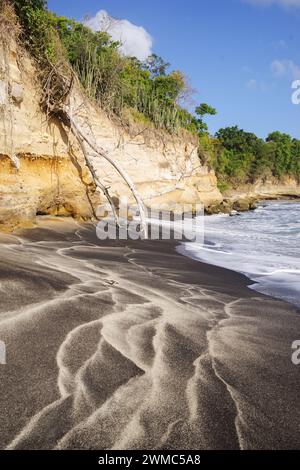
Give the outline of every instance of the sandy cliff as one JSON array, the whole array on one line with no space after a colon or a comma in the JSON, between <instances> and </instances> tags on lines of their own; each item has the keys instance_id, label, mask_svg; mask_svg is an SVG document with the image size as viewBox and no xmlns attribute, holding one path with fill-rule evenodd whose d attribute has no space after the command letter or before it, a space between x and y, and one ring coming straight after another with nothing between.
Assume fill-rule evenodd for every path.
<instances>
[{"instance_id":1,"label":"sandy cliff","mask_svg":"<svg viewBox=\"0 0 300 470\"><path fill-rule=\"evenodd\" d=\"M273 178L264 181L258 180L251 184L244 184L237 187L226 190L223 194L223 201L219 204L213 205L209 207L208 212L230 212L233 208L242 211L256 208L257 201L266 200L292 198L300 198L300 186L298 181L292 177L286 176L280 180Z\"/></svg>"},{"instance_id":2,"label":"sandy cliff","mask_svg":"<svg viewBox=\"0 0 300 470\"><path fill-rule=\"evenodd\" d=\"M105 197L96 188L77 143L67 134L58 121L48 121L39 106L40 94L36 69L26 54L12 43L8 48L0 45L0 230L10 230L16 226L31 223L37 214L43 213L71 215L81 219L89 219L93 217L99 204L104 203ZM136 125L125 129L106 117L103 112L89 103L85 103L84 110L98 145L105 149L129 173L147 206L158 207L182 208L184 204L202 202L206 206L220 202L223 198L217 188L215 173L200 165L195 139L187 134L173 137L150 128L146 129ZM95 157L94 162L101 182L110 189L111 194L117 198L126 195L130 195L126 186L113 168L105 162Z\"/></svg>"},{"instance_id":3,"label":"sandy cliff","mask_svg":"<svg viewBox=\"0 0 300 470\"><path fill-rule=\"evenodd\" d=\"M300 197L300 187L299 183L295 178L286 176L280 181L274 178L270 178L266 181L259 180L253 184L243 185L238 188L229 190L224 193L224 197L228 197L234 200L244 198L273 199L284 197Z\"/></svg>"}]
</instances>

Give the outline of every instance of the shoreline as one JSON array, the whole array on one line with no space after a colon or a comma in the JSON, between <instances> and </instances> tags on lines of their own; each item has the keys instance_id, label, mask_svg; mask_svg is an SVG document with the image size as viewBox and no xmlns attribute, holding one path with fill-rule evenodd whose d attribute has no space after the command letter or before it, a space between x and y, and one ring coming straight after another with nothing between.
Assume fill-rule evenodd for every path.
<instances>
[{"instance_id":1,"label":"shoreline","mask_svg":"<svg viewBox=\"0 0 300 470\"><path fill-rule=\"evenodd\" d=\"M281 301L293 307L300 313L300 306L288 300L283 297L277 297L273 294L269 294L263 291L256 290L254 286L259 286L261 285L260 281L254 280L250 276L239 271L221 266L222 265L212 264L207 261L201 259L196 257L198 256L186 255L183 253L186 248L182 247L182 252L178 249L177 253L185 257L187 257L203 265L212 266L219 268L225 271L228 271L232 273L235 273L247 279L248 282L246 287L250 290L254 290L258 294L262 295L271 299ZM263 275L262 278L263 280Z\"/></svg>"},{"instance_id":2,"label":"shoreline","mask_svg":"<svg viewBox=\"0 0 300 470\"><path fill-rule=\"evenodd\" d=\"M188 243L182 243L177 251L198 261L222 267L246 275L253 284L250 288L275 298L281 299L295 306L300 310L299 290L296 285L299 280L299 271L297 239L297 223L300 206L298 200L276 200L272 201L261 201L255 210L233 214L219 214L205 218L205 243L203 247L195 244L194 248ZM273 234L269 227L270 222L274 223ZM291 234L289 238L288 227L290 226Z\"/></svg>"},{"instance_id":3,"label":"shoreline","mask_svg":"<svg viewBox=\"0 0 300 470\"><path fill-rule=\"evenodd\" d=\"M258 205L265 202L288 201L296 203L300 201L300 192L299 194L289 195L283 195L266 197L264 196L258 197L250 196L234 198L225 196L221 202L211 204L204 207L204 212L205 216L208 216L222 214L226 214L230 215L231 211L236 211L240 213L250 212L256 209ZM23 230L31 229L35 229L38 223L40 217L44 217L68 219L72 220L76 223L85 224L91 224L95 223L95 219L70 216L64 214L60 215L56 215L52 213L41 215L36 215L35 218L29 219L25 218L22 222L18 222L11 219L8 224L0 220L0 236L6 234L13 234Z\"/></svg>"},{"instance_id":4,"label":"shoreline","mask_svg":"<svg viewBox=\"0 0 300 470\"><path fill-rule=\"evenodd\" d=\"M266 195L248 195L236 197L232 196L227 196L224 194L222 194L223 198L222 202L208 206L205 210L205 215L209 216L213 215L222 214L231 214L233 210L240 213L249 212L255 210L261 204L265 203L290 201L291 202L300 202L300 193L296 194L271 196L267 197Z\"/></svg>"},{"instance_id":5,"label":"shoreline","mask_svg":"<svg viewBox=\"0 0 300 470\"><path fill-rule=\"evenodd\" d=\"M0 402L1 448L24 449L284 449L299 447L300 408L297 399L300 382L299 371L291 361L291 345L300 330L299 312L289 304L252 291L247 277L225 269L192 260L175 252L175 241L99 242L91 225L80 225L72 221L48 219L40 222L38 227L20 232L22 239L9 235L6 243L1 244L0 279L3 293L1 305L0 337L7 345L7 365L0 367Z\"/></svg>"}]
</instances>

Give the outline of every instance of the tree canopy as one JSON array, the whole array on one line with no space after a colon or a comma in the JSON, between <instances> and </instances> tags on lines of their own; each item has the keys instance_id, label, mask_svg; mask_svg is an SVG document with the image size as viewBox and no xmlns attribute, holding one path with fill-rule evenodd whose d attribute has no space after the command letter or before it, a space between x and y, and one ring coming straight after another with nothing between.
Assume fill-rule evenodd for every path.
<instances>
[{"instance_id":1,"label":"tree canopy","mask_svg":"<svg viewBox=\"0 0 300 470\"><path fill-rule=\"evenodd\" d=\"M113 41L107 32L94 32L84 24L62 16L58 16L46 9L46 0L11 0L14 6L22 27L24 43L29 49L42 71L45 64L55 65L58 61L65 60L73 69L89 97L96 101L107 112L123 117L125 109L136 119L148 122L171 133L183 128L199 137L199 156L202 162L215 169L219 180L237 183L253 181L258 178L265 178L272 176L279 178L285 175L291 175L300 178L300 141L278 131L273 132L264 140L235 126L220 129L213 138L209 134L205 118L216 114L217 110L206 103L200 103L193 112L181 105L181 98L188 89L184 74L177 70L170 70L170 64L156 54L152 54L146 61L142 62L133 57L126 57L119 52L119 42Z\"/></svg>"},{"instance_id":2,"label":"tree canopy","mask_svg":"<svg viewBox=\"0 0 300 470\"><path fill-rule=\"evenodd\" d=\"M45 62L54 64L64 57L70 64L77 75L89 97L96 100L103 109L122 117L125 109L131 111L135 117L152 122L156 127L165 129L170 132L175 132L182 127L195 134L207 132L207 127L203 121L204 114L213 114L212 109L208 106L198 119L191 111L183 108L180 104L180 98L187 88L185 78L182 72L174 70L169 71L170 65L162 58L155 54L150 55L143 63L133 57L125 57L119 51L119 43L115 41L105 32L95 32L82 23L55 14L47 10L45 0L14 0L15 7L23 29L23 40L28 47L42 69Z\"/></svg>"},{"instance_id":3,"label":"tree canopy","mask_svg":"<svg viewBox=\"0 0 300 470\"><path fill-rule=\"evenodd\" d=\"M221 145L216 152L214 164L217 174L221 179L228 179L234 182L251 182L259 178L265 178L272 176L279 178L285 175L289 175L300 179L300 140L294 139L287 134L277 131L270 133L265 140L258 138L255 134L246 132L236 126L218 130L215 136Z\"/></svg>"}]
</instances>

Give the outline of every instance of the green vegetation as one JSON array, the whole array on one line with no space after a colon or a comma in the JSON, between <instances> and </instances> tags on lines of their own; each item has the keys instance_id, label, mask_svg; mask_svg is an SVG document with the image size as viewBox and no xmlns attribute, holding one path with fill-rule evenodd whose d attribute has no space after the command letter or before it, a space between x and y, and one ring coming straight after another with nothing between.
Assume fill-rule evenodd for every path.
<instances>
[{"instance_id":1,"label":"green vegetation","mask_svg":"<svg viewBox=\"0 0 300 470\"><path fill-rule=\"evenodd\" d=\"M154 54L143 63L132 57L123 57L118 50L119 44L111 39L107 32L94 32L83 24L65 17L59 17L46 9L46 2L42 0L15 0L14 5L23 29L23 39L30 51L42 68L45 63L54 65L63 59L68 61L77 75L88 96L96 100L102 108L121 117L125 109L133 110L133 115L139 114L144 116L158 128L163 128L170 132L174 132L180 128L184 128L195 134L206 132L207 128L202 119L206 113L212 114L216 112L205 103L198 107L200 119L182 107L180 101L187 88L184 76L180 71L172 71L167 73L169 66L163 59Z\"/></svg>"},{"instance_id":2,"label":"green vegetation","mask_svg":"<svg viewBox=\"0 0 300 470\"><path fill-rule=\"evenodd\" d=\"M12 0L22 28L22 39L39 65L42 72L64 61L71 66L89 97L93 99L108 113L113 114L125 119L128 113L135 119L146 124L151 123L155 126L173 133L183 128L198 136L199 140L199 157L202 163L216 170L220 189L224 190L231 184L239 184L273 176L279 178L290 175L300 179L300 141L280 132L272 132L265 141L254 134L244 131L236 127L220 129L214 137L210 137L204 116L216 114L216 110L205 103L200 104L193 113L184 108L181 101L188 89L184 75L179 71L168 72L170 65L161 58L154 54L143 63L132 57L125 57L119 53L118 45L106 32L94 32L83 24L65 17L60 17L47 10L45 0Z\"/></svg>"},{"instance_id":3,"label":"green vegetation","mask_svg":"<svg viewBox=\"0 0 300 470\"><path fill-rule=\"evenodd\" d=\"M210 153L216 173L221 181L229 181L236 184L248 182L252 182L259 178L264 179L273 176L279 179L286 175L295 176L298 180L300 177L300 140L294 139L288 135L277 131L270 134L266 140L258 138L255 134L243 131L236 126L228 128L221 129L215 134L218 143L214 142L213 151Z\"/></svg>"},{"instance_id":4,"label":"green vegetation","mask_svg":"<svg viewBox=\"0 0 300 470\"><path fill-rule=\"evenodd\" d=\"M205 103L201 104L195 108L195 114L200 117L197 120L197 129L200 135L204 134L208 131L208 127L206 123L204 121L204 116L207 115L216 115L217 113L216 109L210 106Z\"/></svg>"}]
</instances>

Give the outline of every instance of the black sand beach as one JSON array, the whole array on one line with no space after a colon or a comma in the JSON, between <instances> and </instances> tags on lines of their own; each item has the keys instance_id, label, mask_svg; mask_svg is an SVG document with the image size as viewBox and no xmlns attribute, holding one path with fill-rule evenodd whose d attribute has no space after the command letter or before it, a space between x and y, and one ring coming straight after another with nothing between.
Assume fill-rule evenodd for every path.
<instances>
[{"instance_id":1,"label":"black sand beach","mask_svg":"<svg viewBox=\"0 0 300 470\"><path fill-rule=\"evenodd\" d=\"M292 449L300 447L300 366L293 365L291 358L293 341L300 338L300 314L293 306L257 293L247 287L250 281L239 274L192 260L176 253L173 241L100 242L92 225L81 226L70 220L43 218L36 228L20 232L16 235L0 235L0 338L7 346L7 365L0 365L0 448L11 449Z\"/></svg>"}]
</instances>

